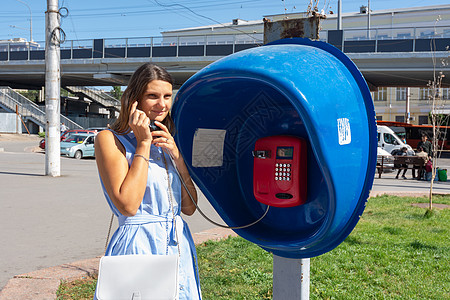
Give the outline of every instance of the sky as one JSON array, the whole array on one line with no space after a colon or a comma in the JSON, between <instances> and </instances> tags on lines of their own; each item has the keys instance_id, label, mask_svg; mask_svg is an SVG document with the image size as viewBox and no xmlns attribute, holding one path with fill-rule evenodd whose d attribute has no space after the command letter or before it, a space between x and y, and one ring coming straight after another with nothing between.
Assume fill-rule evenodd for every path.
<instances>
[{"instance_id":1,"label":"sky","mask_svg":"<svg viewBox=\"0 0 450 300\"><path fill-rule=\"evenodd\" d=\"M263 16L267 15L306 11L311 0L173 0L59 0L59 6L68 9L61 10L64 14L68 11L68 15L61 19L61 26L66 36L66 40L76 40L104 38L146 37L159 36L161 31L231 22L232 19L239 18L245 20L260 20ZM0 0L2 8L0 12L0 41L15 38L25 38L30 41L30 18L32 22L32 40L39 42L45 41L45 12L47 4L47 0ZM450 4L449 0L370 0L370 7L372 11L377 10L435 5ZM367 4L369 0L342 0L342 12L359 12L359 7ZM318 7L326 12L333 11L337 14L337 0L319 0Z\"/></svg>"}]
</instances>

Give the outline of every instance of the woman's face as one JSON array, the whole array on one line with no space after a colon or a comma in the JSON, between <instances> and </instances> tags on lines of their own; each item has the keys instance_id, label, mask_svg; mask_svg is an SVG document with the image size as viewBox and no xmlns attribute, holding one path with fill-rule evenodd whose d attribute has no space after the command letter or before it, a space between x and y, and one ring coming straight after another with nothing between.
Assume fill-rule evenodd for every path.
<instances>
[{"instance_id":1,"label":"woman's face","mask_svg":"<svg viewBox=\"0 0 450 300\"><path fill-rule=\"evenodd\" d=\"M172 85L166 81L158 80L154 80L148 83L141 100L140 98L137 109L144 111L150 120L163 121L169 112L171 107L172 101Z\"/></svg>"}]
</instances>

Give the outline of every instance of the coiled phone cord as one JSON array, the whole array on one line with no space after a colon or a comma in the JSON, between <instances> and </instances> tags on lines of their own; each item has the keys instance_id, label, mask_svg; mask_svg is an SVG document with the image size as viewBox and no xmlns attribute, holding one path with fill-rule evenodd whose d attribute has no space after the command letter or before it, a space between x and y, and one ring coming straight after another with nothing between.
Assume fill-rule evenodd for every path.
<instances>
[{"instance_id":1,"label":"coiled phone cord","mask_svg":"<svg viewBox=\"0 0 450 300\"><path fill-rule=\"evenodd\" d=\"M249 224L241 226L229 226L218 223L212 220L203 213L203 212L198 205L194 200L182 177L177 168L171 155L169 155L170 158L178 176L189 196L191 200L199 212L206 220L215 225L223 228L232 229L242 229L247 228L254 225L262 220L267 214L269 210L270 206L268 204L264 213L260 218L253 222Z\"/></svg>"}]
</instances>

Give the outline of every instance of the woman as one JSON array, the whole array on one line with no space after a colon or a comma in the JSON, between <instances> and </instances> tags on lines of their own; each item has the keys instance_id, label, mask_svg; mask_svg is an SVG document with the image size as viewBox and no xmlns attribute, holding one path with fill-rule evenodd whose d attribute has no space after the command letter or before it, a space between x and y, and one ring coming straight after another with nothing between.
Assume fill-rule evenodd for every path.
<instances>
[{"instance_id":1,"label":"woman","mask_svg":"<svg viewBox=\"0 0 450 300\"><path fill-rule=\"evenodd\" d=\"M172 102L172 78L163 68L147 63L138 68L133 75L121 99L121 110L118 119L111 129L102 131L97 136L95 142L96 160L104 193L113 212L118 217L119 227L112 237L105 255L146 254L178 254L177 237L180 245L179 278L179 299L200 299L201 295L198 274L196 266L196 255L193 240L187 225L180 216L180 211L187 215L192 215L196 208L193 201L197 201L197 194L183 159L173 138L174 125L169 113ZM175 168L177 168L192 196L192 200L184 187L183 189ZM149 127L152 120L161 130L151 131ZM173 223L171 202L171 193L173 200L173 211L176 216Z\"/></svg>"}]
</instances>

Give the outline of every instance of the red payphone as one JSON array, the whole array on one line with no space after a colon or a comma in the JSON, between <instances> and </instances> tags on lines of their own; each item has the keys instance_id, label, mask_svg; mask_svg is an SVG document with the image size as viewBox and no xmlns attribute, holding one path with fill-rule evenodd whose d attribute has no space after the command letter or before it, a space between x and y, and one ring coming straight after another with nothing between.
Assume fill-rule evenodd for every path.
<instances>
[{"instance_id":1,"label":"red payphone","mask_svg":"<svg viewBox=\"0 0 450 300\"><path fill-rule=\"evenodd\" d=\"M275 207L290 207L300 205L306 203L307 191L307 145L304 139L291 136L271 136L256 140L255 147L253 153L254 158L253 181L253 189L255 198L260 202Z\"/></svg>"}]
</instances>

